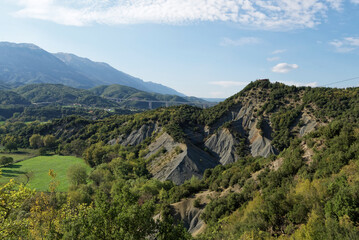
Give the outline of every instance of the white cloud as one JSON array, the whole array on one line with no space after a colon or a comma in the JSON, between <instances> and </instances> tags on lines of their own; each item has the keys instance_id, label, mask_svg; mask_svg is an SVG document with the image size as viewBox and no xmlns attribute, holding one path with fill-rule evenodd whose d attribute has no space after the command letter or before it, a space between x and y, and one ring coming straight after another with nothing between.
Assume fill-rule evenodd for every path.
<instances>
[{"instance_id":1,"label":"white cloud","mask_svg":"<svg viewBox=\"0 0 359 240\"><path fill-rule=\"evenodd\" d=\"M280 57L269 57L268 56L267 61L271 62L275 61L279 61L280 59Z\"/></svg>"},{"instance_id":2,"label":"white cloud","mask_svg":"<svg viewBox=\"0 0 359 240\"><path fill-rule=\"evenodd\" d=\"M215 85L220 86L225 88L239 86L244 86L248 84L249 83L244 82L230 81L213 81L215 82L210 82L211 85Z\"/></svg>"},{"instance_id":3,"label":"white cloud","mask_svg":"<svg viewBox=\"0 0 359 240\"><path fill-rule=\"evenodd\" d=\"M327 1L333 9L338 10L342 10L342 8L343 0L327 0Z\"/></svg>"},{"instance_id":4,"label":"white cloud","mask_svg":"<svg viewBox=\"0 0 359 240\"><path fill-rule=\"evenodd\" d=\"M223 38L220 44L222 46L237 46L250 45L257 44L261 42L261 39L253 37L241 37L243 38L235 39L235 40L228 38Z\"/></svg>"},{"instance_id":5,"label":"white cloud","mask_svg":"<svg viewBox=\"0 0 359 240\"><path fill-rule=\"evenodd\" d=\"M331 45L335 47L336 51L342 53L346 53L351 52L359 48L359 37L347 37L340 40L336 39L328 43Z\"/></svg>"},{"instance_id":6,"label":"white cloud","mask_svg":"<svg viewBox=\"0 0 359 240\"><path fill-rule=\"evenodd\" d=\"M359 0L352 0L350 1L354 4L359 4Z\"/></svg>"},{"instance_id":7,"label":"white cloud","mask_svg":"<svg viewBox=\"0 0 359 240\"><path fill-rule=\"evenodd\" d=\"M342 4L343 0L274 0L267 1L263 0L130 0L28 0L15 0L20 7L14 16L52 21L60 24L80 26L97 23L102 24L111 24L161 23L176 24L203 21L218 21L238 23L241 27L246 27L273 30L286 30L298 28L311 28L319 24L325 20L328 11L332 9L339 10ZM359 0L351 0L355 3Z\"/></svg>"},{"instance_id":8,"label":"white cloud","mask_svg":"<svg viewBox=\"0 0 359 240\"><path fill-rule=\"evenodd\" d=\"M349 37L345 38L345 41L351 46L359 47L359 37L357 38L352 37Z\"/></svg>"},{"instance_id":9,"label":"white cloud","mask_svg":"<svg viewBox=\"0 0 359 240\"><path fill-rule=\"evenodd\" d=\"M279 73L287 73L298 68L299 66L296 64L280 63L278 64L272 68L272 72Z\"/></svg>"},{"instance_id":10,"label":"white cloud","mask_svg":"<svg viewBox=\"0 0 359 240\"><path fill-rule=\"evenodd\" d=\"M283 53L287 51L286 49L279 49L272 52L273 55L278 54L279 54Z\"/></svg>"}]
</instances>

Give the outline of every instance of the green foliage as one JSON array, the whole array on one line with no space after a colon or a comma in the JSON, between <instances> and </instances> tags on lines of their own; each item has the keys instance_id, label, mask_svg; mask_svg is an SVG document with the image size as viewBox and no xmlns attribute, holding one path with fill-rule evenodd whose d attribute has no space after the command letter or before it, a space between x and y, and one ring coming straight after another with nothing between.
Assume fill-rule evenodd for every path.
<instances>
[{"instance_id":1,"label":"green foliage","mask_svg":"<svg viewBox=\"0 0 359 240\"><path fill-rule=\"evenodd\" d=\"M86 184L87 180L87 170L85 166L81 164L77 164L70 166L67 171L67 176L69 180L69 181L72 185L77 186L81 184Z\"/></svg>"},{"instance_id":2,"label":"green foliage","mask_svg":"<svg viewBox=\"0 0 359 240\"><path fill-rule=\"evenodd\" d=\"M59 84L32 84L19 87L15 91L22 96L28 100L32 102L41 103L45 102L48 103L57 103L62 105L73 104L83 104L87 106L107 107L111 107L117 105L112 102L100 97L95 95L88 90L78 89L66 86Z\"/></svg>"},{"instance_id":3,"label":"green foliage","mask_svg":"<svg viewBox=\"0 0 359 240\"><path fill-rule=\"evenodd\" d=\"M231 193L225 197L219 198L213 200L207 205L206 206L203 213L200 217L207 223L211 223L213 224L217 222L221 217L226 216L227 216L235 210L239 208L245 201L246 200L243 194L233 193Z\"/></svg>"},{"instance_id":4,"label":"green foliage","mask_svg":"<svg viewBox=\"0 0 359 240\"><path fill-rule=\"evenodd\" d=\"M10 152L18 150L18 147L16 143L14 142L7 142L5 145L5 150L9 151Z\"/></svg>"},{"instance_id":5,"label":"green foliage","mask_svg":"<svg viewBox=\"0 0 359 240\"><path fill-rule=\"evenodd\" d=\"M1 165L5 166L13 163L14 161L15 160L11 157L2 156L0 159L0 165Z\"/></svg>"},{"instance_id":6,"label":"green foliage","mask_svg":"<svg viewBox=\"0 0 359 240\"><path fill-rule=\"evenodd\" d=\"M349 120L356 119L359 115L359 105L358 88L337 89L335 88L314 88L305 93L303 97L303 102L310 106L316 106L316 110L313 111L316 117L324 121L335 118L343 118Z\"/></svg>"},{"instance_id":7,"label":"green foliage","mask_svg":"<svg viewBox=\"0 0 359 240\"><path fill-rule=\"evenodd\" d=\"M0 187L0 239L14 239L26 232L28 227L28 223L27 219L16 218L19 214L24 203L34 195L34 191L27 188L22 185L18 185L12 179L8 183Z\"/></svg>"},{"instance_id":8,"label":"green foliage","mask_svg":"<svg viewBox=\"0 0 359 240\"><path fill-rule=\"evenodd\" d=\"M38 134L33 134L29 139L30 148L31 147L37 149L43 146L43 141L42 136L41 136Z\"/></svg>"},{"instance_id":9,"label":"green foliage","mask_svg":"<svg viewBox=\"0 0 359 240\"><path fill-rule=\"evenodd\" d=\"M206 188L206 184L205 183L194 176L189 180L185 181L185 183L179 186L176 186L170 189L168 193L168 197L167 201L171 203L180 201L182 198L186 198Z\"/></svg>"},{"instance_id":10,"label":"green foliage","mask_svg":"<svg viewBox=\"0 0 359 240\"><path fill-rule=\"evenodd\" d=\"M273 126L274 131L273 134L273 143L276 148L280 151L289 146L291 138L293 137L290 132L290 128L294 126L294 121L300 116L302 109L301 105L299 108L293 109L280 108L280 110L271 116L271 122Z\"/></svg>"},{"instance_id":11,"label":"green foliage","mask_svg":"<svg viewBox=\"0 0 359 240\"><path fill-rule=\"evenodd\" d=\"M30 102L24 98L20 95L12 91L8 91L0 90L0 105L22 105L27 106L25 105L30 105Z\"/></svg>"}]
</instances>

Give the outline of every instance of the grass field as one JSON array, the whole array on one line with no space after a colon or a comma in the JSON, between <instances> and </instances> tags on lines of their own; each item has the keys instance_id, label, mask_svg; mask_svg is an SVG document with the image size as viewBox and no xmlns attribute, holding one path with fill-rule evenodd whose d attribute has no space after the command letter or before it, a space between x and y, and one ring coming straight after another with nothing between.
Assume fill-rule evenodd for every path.
<instances>
[{"instance_id":1,"label":"grass field","mask_svg":"<svg viewBox=\"0 0 359 240\"><path fill-rule=\"evenodd\" d=\"M32 149L17 149L19 150L12 153L2 152L1 151L5 150L3 146L0 146L0 158L3 156L10 157L12 157L13 158L15 162L31 158L36 156L37 154L38 156L38 150Z\"/></svg>"},{"instance_id":2,"label":"grass field","mask_svg":"<svg viewBox=\"0 0 359 240\"><path fill-rule=\"evenodd\" d=\"M19 182L25 182L26 180L25 173L31 173L31 178L27 185L29 187L37 190L38 191L49 191L49 184L52 178L48 175L49 169L53 169L57 175L56 180L60 183L56 191L64 192L68 190L69 184L67 177L67 170L71 165L79 163L84 165L89 172L92 169L86 165L82 159L71 156L62 156L54 155L52 156L41 156L22 161L6 167L1 168L2 172L2 176L0 179L0 183L6 183L12 178Z\"/></svg>"}]
</instances>

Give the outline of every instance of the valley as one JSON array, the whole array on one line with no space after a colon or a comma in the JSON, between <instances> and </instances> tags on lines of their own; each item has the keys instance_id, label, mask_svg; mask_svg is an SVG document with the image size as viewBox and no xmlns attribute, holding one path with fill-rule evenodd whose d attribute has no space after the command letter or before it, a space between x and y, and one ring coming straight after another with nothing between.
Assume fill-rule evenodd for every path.
<instances>
[{"instance_id":1,"label":"valley","mask_svg":"<svg viewBox=\"0 0 359 240\"><path fill-rule=\"evenodd\" d=\"M67 116L42 123L36 121L26 124L15 121L6 121L0 128L0 138L3 145L12 143L21 148L30 148L45 154L57 153L61 156L38 157L2 167L3 183L7 181L9 171L17 166L20 172L25 167L34 172L41 168L29 163L38 161L43 169L52 168L56 174L46 179L38 172L26 187L46 191L53 181L61 183L45 198L64 197L56 206L45 206L58 214L50 216L52 221L57 221L60 227L52 230L50 226L44 226L48 238L54 234L62 237L79 239L85 236L100 236L99 228L121 239L131 235L135 240L155 235L160 239L247 239L249 235L254 239L305 239L309 235L342 239L358 235L355 224L358 220L357 201L358 174L359 108L358 88L337 89L288 86L280 83L272 83L268 80L257 80L249 84L239 93L212 107L205 109L187 105L165 107L132 114L104 116L97 119L76 115ZM86 170L81 181L69 184L65 174L71 162L66 162L70 155L81 157ZM142 228L141 234L124 224L118 217L129 219L134 210L141 218L129 224ZM57 218L69 208L77 212L70 214L68 219ZM35 215L25 218L31 222L40 218ZM11 211L12 216L17 216L22 207ZM128 229L124 232L116 230L118 226ZM111 219L105 227L101 223L106 219ZM16 224L15 219L9 218L9 224ZM32 231L38 232L40 228L34 227ZM97 227L88 228L90 223ZM103 219L95 224L95 219Z\"/></svg>"}]
</instances>

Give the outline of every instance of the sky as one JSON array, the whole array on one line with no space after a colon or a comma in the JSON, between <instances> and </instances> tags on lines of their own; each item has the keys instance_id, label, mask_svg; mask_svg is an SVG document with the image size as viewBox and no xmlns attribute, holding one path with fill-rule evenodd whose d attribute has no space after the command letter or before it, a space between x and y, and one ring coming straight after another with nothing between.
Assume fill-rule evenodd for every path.
<instances>
[{"instance_id":1,"label":"sky","mask_svg":"<svg viewBox=\"0 0 359 240\"><path fill-rule=\"evenodd\" d=\"M33 43L50 52L68 52L100 62L106 62L119 70L144 80L163 84L189 96L212 98L226 98L238 92L249 83L257 79L268 78L273 82L282 82L290 85L311 86L350 87L359 85L359 54L359 0L0 0L0 41L23 43ZM340 82L352 78L356 79Z\"/></svg>"}]
</instances>

